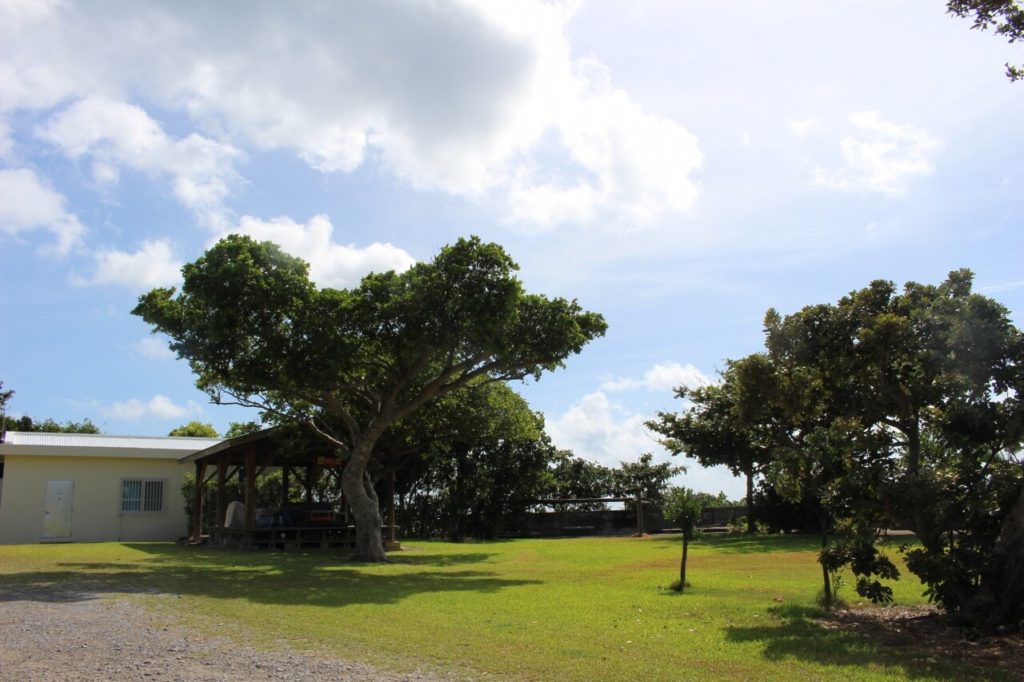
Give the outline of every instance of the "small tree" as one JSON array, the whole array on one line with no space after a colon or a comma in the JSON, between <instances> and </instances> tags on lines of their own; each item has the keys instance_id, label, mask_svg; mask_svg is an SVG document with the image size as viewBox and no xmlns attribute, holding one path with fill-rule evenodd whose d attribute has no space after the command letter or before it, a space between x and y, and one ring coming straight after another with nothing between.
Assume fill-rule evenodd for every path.
<instances>
[{"instance_id":1,"label":"small tree","mask_svg":"<svg viewBox=\"0 0 1024 682\"><path fill-rule=\"evenodd\" d=\"M643 453L636 462L621 462L619 468L613 470L613 479L617 494L624 497L635 495L656 506L660 506L670 479L677 474L685 470L683 466L676 466L669 463L654 464L652 453Z\"/></svg>"},{"instance_id":2,"label":"small tree","mask_svg":"<svg viewBox=\"0 0 1024 682\"><path fill-rule=\"evenodd\" d=\"M704 500L704 496L684 487L674 487L666 493L663 507L666 520L674 525L678 525L682 531L682 552L679 579L678 583L672 585L673 589L682 593L687 585L687 572L688 550L689 543L700 535L700 531L697 525L701 515Z\"/></svg>"},{"instance_id":3,"label":"small tree","mask_svg":"<svg viewBox=\"0 0 1024 682\"><path fill-rule=\"evenodd\" d=\"M197 421L193 421L169 431L168 436L173 437L193 437L216 438L220 435L210 423L204 423Z\"/></svg>"},{"instance_id":4,"label":"small tree","mask_svg":"<svg viewBox=\"0 0 1024 682\"><path fill-rule=\"evenodd\" d=\"M558 450L553 455L541 496L550 499L593 499L613 496L616 487L614 470L592 461L575 456L571 450ZM552 505L555 511L593 511L607 509L605 502L579 502Z\"/></svg>"}]
</instances>

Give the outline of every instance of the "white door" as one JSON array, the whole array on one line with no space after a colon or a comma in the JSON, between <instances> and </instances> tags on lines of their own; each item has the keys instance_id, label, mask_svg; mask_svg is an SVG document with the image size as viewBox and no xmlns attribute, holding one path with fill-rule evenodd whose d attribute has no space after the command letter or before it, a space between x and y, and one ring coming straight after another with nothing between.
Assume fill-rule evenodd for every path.
<instances>
[{"instance_id":1,"label":"white door","mask_svg":"<svg viewBox=\"0 0 1024 682\"><path fill-rule=\"evenodd\" d=\"M44 511L43 532L43 539L65 539L71 537L71 527L73 500L73 481L47 481Z\"/></svg>"}]
</instances>

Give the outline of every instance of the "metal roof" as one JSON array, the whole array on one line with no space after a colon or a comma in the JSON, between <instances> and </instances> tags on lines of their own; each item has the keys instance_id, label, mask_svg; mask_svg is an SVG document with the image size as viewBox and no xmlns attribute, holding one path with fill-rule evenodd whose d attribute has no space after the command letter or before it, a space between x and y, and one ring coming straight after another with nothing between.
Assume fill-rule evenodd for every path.
<instances>
[{"instance_id":1,"label":"metal roof","mask_svg":"<svg viewBox=\"0 0 1024 682\"><path fill-rule=\"evenodd\" d=\"M178 458L208 448L221 442L219 438L129 436L64 433L7 432L0 446L0 455L79 456L167 458Z\"/></svg>"}]
</instances>

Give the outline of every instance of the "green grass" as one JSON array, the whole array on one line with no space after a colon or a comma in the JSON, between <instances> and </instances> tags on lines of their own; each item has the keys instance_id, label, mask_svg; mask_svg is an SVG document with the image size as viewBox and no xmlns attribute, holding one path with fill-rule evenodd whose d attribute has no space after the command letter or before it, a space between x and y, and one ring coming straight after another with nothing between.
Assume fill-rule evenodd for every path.
<instances>
[{"instance_id":1,"label":"green grass","mask_svg":"<svg viewBox=\"0 0 1024 682\"><path fill-rule=\"evenodd\" d=\"M786 680L967 679L981 675L958 664L874 644L852 632L823 629L810 620L820 613L814 605L821 577L813 537L709 537L691 545L688 577L692 585L682 596L666 588L678 575L679 538L586 538L459 544L413 541L387 565L348 564L343 554L238 552L160 544L0 545L0 596L31 588L60 590L73 600L92 592L142 592L138 599L189 626L212 632L242 628L248 641L267 647L277 642L397 669L434 668L476 678L486 675L531 679L729 679ZM920 586L907 572L894 586L898 603L921 603ZM857 597L849 587L842 596L854 603Z\"/></svg>"}]
</instances>

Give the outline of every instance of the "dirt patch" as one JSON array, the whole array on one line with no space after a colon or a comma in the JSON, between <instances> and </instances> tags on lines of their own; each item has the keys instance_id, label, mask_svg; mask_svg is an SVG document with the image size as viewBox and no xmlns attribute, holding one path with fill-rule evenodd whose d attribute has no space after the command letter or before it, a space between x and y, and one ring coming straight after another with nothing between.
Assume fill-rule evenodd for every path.
<instances>
[{"instance_id":1,"label":"dirt patch","mask_svg":"<svg viewBox=\"0 0 1024 682\"><path fill-rule=\"evenodd\" d=\"M411 681L450 679L418 671L404 674L382 670L363 663L318 656L284 646L258 649L245 645L244 632L228 636L208 637L172 623L133 601L128 595L94 595L80 589L58 588L4 595L0 620L0 679L24 682L104 681L215 682L254 681L297 682L310 680Z\"/></svg>"},{"instance_id":2,"label":"dirt patch","mask_svg":"<svg viewBox=\"0 0 1024 682\"><path fill-rule=\"evenodd\" d=\"M884 647L890 647L935 661L942 659L962 661L979 670L999 671L1002 675L1017 676L1024 680L1024 634L984 635L974 630L957 626L937 607L925 605L908 606L893 605L884 607L858 608L839 610L814 621L825 628L854 632Z\"/></svg>"}]
</instances>

